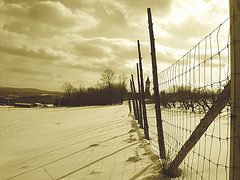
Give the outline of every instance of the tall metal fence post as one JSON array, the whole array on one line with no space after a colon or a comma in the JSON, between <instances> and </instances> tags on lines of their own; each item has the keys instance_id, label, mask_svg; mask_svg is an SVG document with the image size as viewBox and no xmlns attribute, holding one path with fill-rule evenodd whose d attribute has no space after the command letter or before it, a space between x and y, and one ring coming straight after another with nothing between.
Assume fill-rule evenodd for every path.
<instances>
[{"instance_id":1,"label":"tall metal fence post","mask_svg":"<svg viewBox=\"0 0 240 180\"><path fill-rule=\"evenodd\" d=\"M132 85L134 96L135 105L136 109L136 119L137 119L139 124L140 124L139 117L139 109L138 105L136 92L135 85L134 81L133 74L131 74L132 80Z\"/></svg>"},{"instance_id":2,"label":"tall metal fence post","mask_svg":"<svg viewBox=\"0 0 240 180\"><path fill-rule=\"evenodd\" d=\"M142 113L142 97L141 90L140 86L141 88L140 81L139 71L139 67L138 62L136 65L137 69L137 73L138 87L139 97L138 95L139 107L139 116L140 128L144 129L143 128Z\"/></svg>"},{"instance_id":3,"label":"tall metal fence post","mask_svg":"<svg viewBox=\"0 0 240 180\"><path fill-rule=\"evenodd\" d=\"M231 0L229 1L230 9L230 46L231 68L231 130L230 135L231 133L230 144L230 168L229 179L232 180L239 180L240 178L240 92L239 94L240 86L240 32L240 0Z\"/></svg>"},{"instance_id":4,"label":"tall metal fence post","mask_svg":"<svg viewBox=\"0 0 240 180\"><path fill-rule=\"evenodd\" d=\"M144 85L143 76L142 60L140 46L139 40L137 41L138 47L139 63L140 80L141 88L141 98L143 114L144 127L144 131L145 137L148 141L149 139L149 128L147 118L146 106L145 99Z\"/></svg>"},{"instance_id":5,"label":"tall metal fence post","mask_svg":"<svg viewBox=\"0 0 240 180\"><path fill-rule=\"evenodd\" d=\"M166 159L165 147L164 140L163 132L162 121L159 96L158 80L157 65L156 60L154 35L153 30L153 26L151 13L151 9L149 8L147 9L148 15L149 32L150 38L151 49L152 65L152 72L153 76L154 92L155 108L157 124L158 140L159 145L160 157L162 159Z\"/></svg>"}]
</instances>

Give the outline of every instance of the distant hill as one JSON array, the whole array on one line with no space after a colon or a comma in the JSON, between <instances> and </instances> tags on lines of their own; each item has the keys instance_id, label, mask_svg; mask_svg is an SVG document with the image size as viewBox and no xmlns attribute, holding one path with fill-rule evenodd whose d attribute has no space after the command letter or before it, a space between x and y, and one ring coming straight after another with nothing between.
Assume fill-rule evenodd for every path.
<instances>
[{"instance_id":1,"label":"distant hill","mask_svg":"<svg viewBox=\"0 0 240 180\"><path fill-rule=\"evenodd\" d=\"M0 87L0 97L12 96L16 96L20 97L25 96L31 96L48 95L52 95L61 96L65 93L62 92L52 91L41 90L33 88L20 88L4 87Z\"/></svg>"}]
</instances>

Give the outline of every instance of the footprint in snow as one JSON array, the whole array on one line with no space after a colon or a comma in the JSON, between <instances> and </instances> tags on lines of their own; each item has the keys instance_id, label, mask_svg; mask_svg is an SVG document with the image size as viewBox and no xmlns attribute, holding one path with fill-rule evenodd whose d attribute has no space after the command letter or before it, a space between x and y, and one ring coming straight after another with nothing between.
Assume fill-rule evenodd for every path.
<instances>
[{"instance_id":1,"label":"footprint in snow","mask_svg":"<svg viewBox=\"0 0 240 180\"><path fill-rule=\"evenodd\" d=\"M93 170L88 174L98 174L102 172L101 170Z\"/></svg>"}]
</instances>

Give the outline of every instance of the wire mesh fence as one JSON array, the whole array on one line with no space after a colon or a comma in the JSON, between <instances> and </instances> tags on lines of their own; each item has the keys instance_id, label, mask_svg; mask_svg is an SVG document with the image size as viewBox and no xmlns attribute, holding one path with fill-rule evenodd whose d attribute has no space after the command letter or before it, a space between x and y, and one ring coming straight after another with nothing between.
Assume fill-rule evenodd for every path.
<instances>
[{"instance_id":1,"label":"wire mesh fence","mask_svg":"<svg viewBox=\"0 0 240 180\"><path fill-rule=\"evenodd\" d=\"M164 139L167 157L166 160L170 162L174 159L185 143L214 103L227 84L230 80L230 44L229 19L227 19L197 44L178 61L163 71L158 74L160 97ZM180 166L183 172L182 176L175 179L228 179L230 166L229 164L230 150L230 101L209 127L197 143L186 156ZM147 112L149 128L149 133L151 146L156 153L159 152L158 148L157 129L154 104L147 104ZM153 88L150 93L153 94Z\"/></svg>"}]
</instances>

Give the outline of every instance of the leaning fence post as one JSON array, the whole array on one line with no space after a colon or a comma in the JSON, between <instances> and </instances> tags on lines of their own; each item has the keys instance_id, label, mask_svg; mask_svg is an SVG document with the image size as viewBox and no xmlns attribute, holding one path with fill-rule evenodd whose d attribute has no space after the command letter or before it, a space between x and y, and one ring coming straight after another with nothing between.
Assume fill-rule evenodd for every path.
<instances>
[{"instance_id":1,"label":"leaning fence post","mask_svg":"<svg viewBox=\"0 0 240 180\"><path fill-rule=\"evenodd\" d=\"M142 60L140 46L139 40L137 41L138 47L139 63L140 79L141 83L140 81L141 87L141 95L143 114L144 126L144 130L145 138L149 140L149 128L147 118L146 106L145 101L144 83L143 79L143 75Z\"/></svg>"},{"instance_id":2,"label":"leaning fence post","mask_svg":"<svg viewBox=\"0 0 240 180\"><path fill-rule=\"evenodd\" d=\"M229 179L231 180L235 180L240 179L240 95L239 91L240 87L240 36L240 1L238 0L230 0L229 5L230 3L230 43L231 71L231 116L230 149L230 168Z\"/></svg>"},{"instance_id":3,"label":"leaning fence post","mask_svg":"<svg viewBox=\"0 0 240 180\"><path fill-rule=\"evenodd\" d=\"M137 68L137 72L138 86L138 90L139 94L138 98L139 102L139 116L140 128L144 129L143 128L142 113L142 97L141 90L140 86L141 88L140 82L139 71L139 67L138 63L136 64Z\"/></svg>"},{"instance_id":4,"label":"leaning fence post","mask_svg":"<svg viewBox=\"0 0 240 180\"><path fill-rule=\"evenodd\" d=\"M159 96L158 82L157 71L157 67L155 49L155 44L154 39L152 18L151 13L151 9L149 8L147 9L148 15L149 32L150 36L151 51L152 63L152 69L154 88L154 92L155 108L157 124L158 139L160 155L160 158L165 159L166 159L165 147L164 140L163 131L161 114Z\"/></svg>"},{"instance_id":5,"label":"leaning fence post","mask_svg":"<svg viewBox=\"0 0 240 180\"><path fill-rule=\"evenodd\" d=\"M209 110L201 120L186 142L184 144L174 159L166 170L166 173L172 177L177 177L178 175L178 171L177 169L187 155L190 151L197 143L204 133L206 132L208 128L215 119L222 111L225 107L229 101L230 94L231 88L230 83L232 82L228 82L224 89L219 95L218 97Z\"/></svg>"}]
</instances>

